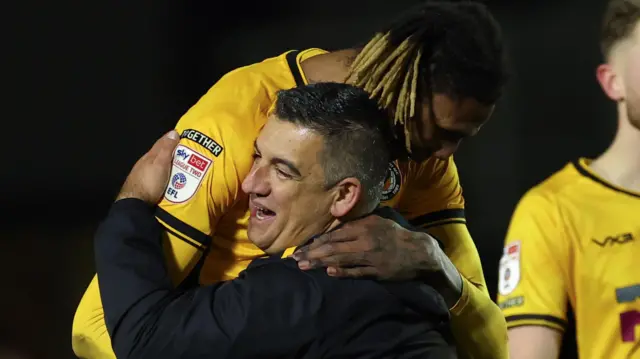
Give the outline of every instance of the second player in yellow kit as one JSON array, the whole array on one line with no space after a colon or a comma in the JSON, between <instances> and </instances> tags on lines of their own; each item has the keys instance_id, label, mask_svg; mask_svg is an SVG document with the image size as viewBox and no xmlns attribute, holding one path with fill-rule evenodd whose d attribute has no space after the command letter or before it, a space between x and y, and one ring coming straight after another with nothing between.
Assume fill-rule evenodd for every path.
<instances>
[{"instance_id":1,"label":"second player in yellow kit","mask_svg":"<svg viewBox=\"0 0 640 359\"><path fill-rule=\"evenodd\" d=\"M624 190L600 178L588 168L588 160L582 159L570 164L525 195L516 209L508 234L504 253L500 263L499 304L505 314L508 328L530 325L545 326L562 332L566 327L568 306L574 309L577 325L577 342L581 359L610 358L627 358L640 340L640 273L638 266L640 255L640 194Z\"/></svg>"},{"instance_id":2,"label":"second player in yellow kit","mask_svg":"<svg viewBox=\"0 0 640 359\"><path fill-rule=\"evenodd\" d=\"M175 153L172 175L163 200L158 209L157 218L166 227L168 264L175 283L184 282L185 277L203 284L234 278L254 259L264 254L247 239L247 198L239 186L252 166L255 141L279 90L311 82L321 73L329 73L329 77L341 71L327 71L327 65L350 59L354 83L370 91L385 108L394 108L395 123L406 136L407 151L420 161L403 160L390 163L383 204L395 207L415 226L427 230L444 243L444 251L461 273L462 294L451 310L455 335L464 357L491 358L506 358L506 329L498 309L488 296L478 253L465 225L463 199L456 168L451 156L461 139L475 134L490 115L504 82L502 51L496 24L483 6L476 4L435 3L410 14L400 35L394 32L378 33L361 51L349 50L333 53L318 49L292 51L231 72L219 80L179 121L176 127L183 137ZM482 29L458 28L473 45L491 47L469 56L477 59L468 64L461 60L459 100L438 94L439 86L449 86L421 78L422 39L412 33L422 28L425 14L438 14L439 19L473 16ZM97 281L95 277L79 305L74 322L73 345L77 355L92 358L113 358L102 317ZM417 124L410 120L420 115L432 119L428 126ZM475 61L484 61L490 70L478 72ZM423 93L430 103L425 107L415 93ZM345 80L340 74L335 78L322 77L324 82ZM467 79L478 81L465 88L463 82ZM433 82L428 91L423 88L425 80ZM433 60L425 54L424 62ZM327 58L322 61L314 61L322 56Z\"/></svg>"},{"instance_id":3,"label":"second player in yellow kit","mask_svg":"<svg viewBox=\"0 0 640 359\"><path fill-rule=\"evenodd\" d=\"M509 330L509 350L512 359L554 359L558 357L569 306L575 314L578 350L580 359L640 358L640 179L640 25L640 0L610 0L605 13L601 36L601 46L605 60L596 70L597 79L605 93L617 106L617 134L608 149L594 160L581 159L570 164L527 193L516 208L508 232L499 274L499 304L505 314Z\"/></svg>"}]
</instances>

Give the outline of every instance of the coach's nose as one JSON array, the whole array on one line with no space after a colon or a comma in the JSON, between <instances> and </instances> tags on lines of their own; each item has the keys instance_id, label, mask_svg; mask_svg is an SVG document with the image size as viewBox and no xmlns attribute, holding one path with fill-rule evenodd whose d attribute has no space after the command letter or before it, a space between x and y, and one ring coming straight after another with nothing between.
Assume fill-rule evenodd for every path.
<instances>
[{"instance_id":1,"label":"coach's nose","mask_svg":"<svg viewBox=\"0 0 640 359\"><path fill-rule=\"evenodd\" d=\"M270 185L268 175L269 166L262 166L256 161L253 166L247 177L243 180L242 185L242 189L245 193L250 194L255 194L261 196L265 196L269 194L270 190Z\"/></svg>"}]
</instances>

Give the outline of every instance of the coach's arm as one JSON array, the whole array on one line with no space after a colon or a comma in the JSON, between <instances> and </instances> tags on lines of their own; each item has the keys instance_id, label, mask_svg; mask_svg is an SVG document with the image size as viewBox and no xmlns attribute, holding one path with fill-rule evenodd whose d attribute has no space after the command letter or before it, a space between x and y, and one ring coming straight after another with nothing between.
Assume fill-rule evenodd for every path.
<instances>
[{"instance_id":1,"label":"coach's arm","mask_svg":"<svg viewBox=\"0 0 640 359\"><path fill-rule=\"evenodd\" d=\"M271 297L258 294L274 290L275 286L262 278L252 279L248 277L183 291L173 285L167 268L161 237L164 228L154 216L155 205L163 194L169 175L173 150L177 144L177 133L173 131L156 142L152 149L137 162L127 179L106 218L100 225L95 235L95 257L106 326L115 355L120 359L194 358L211 357L255 357L256 352L269 356L278 356L273 351L284 350L270 341L260 340L260 335L248 335L246 329L252 327L277 331L283 329L277 324L284 325L316 316L312 308L283 304L284 309L280 311L273 310ZM306 303L318 296L317 287L301 288L296 299ZM241 337L245 338L245 345L237 345ZM285 317L282 321L274 319L274 315ZM279 275L277 281L283 280Z\"/></svg>"},{"instance_id":2,"label":"coach's arm","mask_svg":"<svg viewBox=\"0 0 640 359\"><path fill-rule=\"evenodd\" d=\"M107 217L100 225L95 236L95 258L107 329L111 338L113 350L119 359L189 358L242 356L245 350L235 344L237 337L249 323L245 320L252 308L260 308L265 306L254 302L258 297L252 295L247 283L241 279L193 289L186 291L177 289L172 285L166 266L160 237L163 228L153 216L153 206L135 198L120 199L113 205ZM253 339L253 349L260 347L260 337ZM252 315L252 325L258 325L256 318L264 317L264 315ZM266 328L274 323L265 323Z\"/></svg>"}]
</instances>

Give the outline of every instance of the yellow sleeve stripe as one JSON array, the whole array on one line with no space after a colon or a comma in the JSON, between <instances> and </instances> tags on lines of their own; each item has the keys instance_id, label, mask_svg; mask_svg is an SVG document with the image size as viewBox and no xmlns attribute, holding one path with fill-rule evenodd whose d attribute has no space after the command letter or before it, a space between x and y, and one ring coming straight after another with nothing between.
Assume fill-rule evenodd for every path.
<instances>
[{"instance_id":1,"label":"yellow sleeve stripe","mask_svg":"<svg viewBox=\"0 0 640 359\"><path fill-rule=\"evenodd\" d=\"M509 329L517 327L526 326L542 326L554 329L561 331L565 330L567 326L566 320L554 316L548 315L526 314L522 314L518 315L514 315L506 316L505 318Z\"/></svg>"},{"instance_id":2,"label":"yellow sleeve stripe","mask_svg":"<svg viewBox=\"0 0 640 359\"><path fill-rule=\"evenodd\" d=\"M465 224L466 222L464 209L460 208L461 209L447 209L434 212L417 217L409 221L413 226L420 227L424 229L431 227L447 224L454 223L460 223Z\"/></svg>"},{"instance_id":3,"label":"yellow sleeve stripe","mask_svg":"<svg viewBox=\"0 0 640 359\"><path fill-rule=\"evenodd\" d=\"M159 222L171 233L178 238L200 250L206 249L211 244L211 237L181 221L160 207L157 207L155 215Z\"/></svg>"}]
</instances>

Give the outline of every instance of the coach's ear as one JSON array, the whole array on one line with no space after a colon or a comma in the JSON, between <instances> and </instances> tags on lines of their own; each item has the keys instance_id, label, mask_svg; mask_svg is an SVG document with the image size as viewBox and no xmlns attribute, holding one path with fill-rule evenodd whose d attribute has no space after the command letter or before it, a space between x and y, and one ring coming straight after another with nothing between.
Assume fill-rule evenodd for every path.
<instances>
[{"instance_id":1,"label":"coach's ear","mask_svg":"<svg viewBox=\"0 0 640 359\"><path fill-rule=\"evenodd\" d=\"M625 92L624 85L622 78L617 72L615 68L610 64L606 63L598 66L596 73L597 79L606 95L611 99L617 102L624 100L625 96Z\"/></svg>"},{"instance_id":2,"label":"coach's ear","mask_svg":"<svg viewBox=\"0 0 640 359\"><path fill-rule=\"evenodd\" d=\"M347 215L357 204L361 198L362 187L360 182L357 178L350 177L343 180L336 185L333 190L334 199L331 208L331 212L332 216L338 218Z\"/></svg>"}]
</instances>

